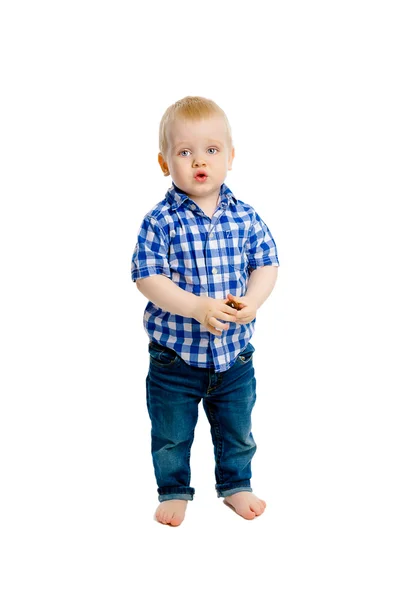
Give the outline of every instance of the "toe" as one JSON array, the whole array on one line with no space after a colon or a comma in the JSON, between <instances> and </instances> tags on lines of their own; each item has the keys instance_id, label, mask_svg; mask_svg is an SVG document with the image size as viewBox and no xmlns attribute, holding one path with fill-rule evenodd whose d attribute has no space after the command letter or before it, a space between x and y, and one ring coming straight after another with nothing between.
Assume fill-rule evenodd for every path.
<instances>
[{"instance_id":1,"label":"toe","mask_svg":"<svg viewBox=\"0 0 400 600\"><path fill-rule=\"evenodd\" d=\"M162 520L162 516L158 511L155 516L156 520L161 523L163 522Z\"/></svg>"},{"instance_id":2,"label":"toe","mask_svg":"<svg viewBox=\"0 0 400 600\"><path fill-rule=\"evenodd\" d=\"M157 511L155 516L156 516L157 521L161 523L162 524L166 524L167 522L167 514L165 510L162 506L160 506Z\"/></svg>"},{"instance_id":3,"label":"toe","mask_svg":"<svg viewBox=\"0 0 400 600\"><path fill-rule=\"evenodd\" d=\"M259 503L253 503L250 508L253 510L256 516L259 516L263 511L264 510L261 504Z\"/></svg>"},{"instance_id":4,"label":"toe","mask_svg":"<svg viewBox=\"0 0 400 600\"><path fill-rule=\"evenodd\" d=\"M257 507L258 511L257 512L257 516L263 513L266 507L266 502L262 500L259 500Z\"/></svg>"},{"instance_id":5,"label":"toe","mask_svg":"<svg viewBox=\"0 0 400 600\"><path fill-rule=\"evenodd\" d=\"M170 524L170 525L175 527L180 525L183 519L177 515L174 514L171 519Z\"/></svg>"},{"instance_id":6,"label":"toe","mask_svg":"<svg viewBox=\"0 0 400 600\"><path fill-rule=\"evenodd\" d=\"M256 515L256 514L252 509L250 506L249 509L242 512L242 515L245 519L250 520L254 519Z\"/></svg>"}]
</instances>

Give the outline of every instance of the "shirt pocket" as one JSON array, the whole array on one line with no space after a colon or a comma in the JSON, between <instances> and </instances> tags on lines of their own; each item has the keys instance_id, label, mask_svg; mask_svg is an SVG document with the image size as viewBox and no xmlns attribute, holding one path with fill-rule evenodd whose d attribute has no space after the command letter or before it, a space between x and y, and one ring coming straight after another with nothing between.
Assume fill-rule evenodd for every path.
<instances>
[{"instance_id":1,"label":"shirt pocket","mask_svg":"<svg viewBox=\"0 0 400 600\"><path fill-rule=\"evenodd\" d=\"M223 229L221 233L222 241L225 246L225 250L229 264L236 269L243 270L246 266L247 261L246 250L247 230L243 227L237 227L235 228L229 228Z\"/></svg>"},{"instance_id":2,"label":"shirt pocket","mask_svg":"<svg viewBox=\"0 0 400 600\"><path fill-rule=\"evenodd\" d=\"M248 232L245 227L240 226L235 228L228 228L224 229L220 232L221 250L225 256L224 265L224 279L230 282L230 286L234 285L241 290L245 287L248 276L248 258L246 252L246 244Z\"/></svg>"}]
</instances>

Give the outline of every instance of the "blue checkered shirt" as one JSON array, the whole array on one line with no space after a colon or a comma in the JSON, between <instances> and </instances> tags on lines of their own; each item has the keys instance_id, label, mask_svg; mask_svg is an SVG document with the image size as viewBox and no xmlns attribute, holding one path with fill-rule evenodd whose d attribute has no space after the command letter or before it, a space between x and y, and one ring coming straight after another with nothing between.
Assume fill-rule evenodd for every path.
<instances>
[{"instance_id":1,"label":"blue checkered shirt","mask_svg":"<svg viewBox=\"0 0 400 600\"><path fill-rule=\"evenodd\" d=\"M137 243L133 254L131 273L133 281L157 274L163 274L184 290L199 296L207 296L218 299L225 299L228 293L240 297L245 295L251 270L267 265L279 266L276 245L267 226L251 206L237 199L225 184L221 184L219 204L211 220L174 182L163 200L154 206L145 216L139 230ZM189 365L205 368L212 367L218 372L223 372L232 366L240 352L245 348L253 334L256 320L244 325L229 322L229 328L219 337L211 333L196 320L167 312L149 301L144 312L143 323L150 340L174 350Z\"/></svg>"}]
</instances>

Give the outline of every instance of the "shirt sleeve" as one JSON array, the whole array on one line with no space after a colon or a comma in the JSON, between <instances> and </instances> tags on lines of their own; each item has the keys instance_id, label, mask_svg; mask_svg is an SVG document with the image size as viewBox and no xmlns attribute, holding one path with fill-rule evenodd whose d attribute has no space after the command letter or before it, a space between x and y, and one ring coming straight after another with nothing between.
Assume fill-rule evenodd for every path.
<instances>
[{"instance_id":1,"label":"shirt sleeve","mask_svg":"<svg viewBox=\"0 0 400 600\"><path fill-rule=\"evenodd\" d=\"M168 260L169 244L162 229L154 218L149 217L145 217L139 230L138 238L132 258L131 271L131 277L134 282L138 279L147 277L157 274L162 274L170 278L170 269Z\"/></svg>"},{"instance_id":2,"label":"shirt sleeve","mask_svg":"<svg viewBox=\"0 0 400 600\"><path fill-rule=\"evenodd\" d=\"M255 211L255 217L252 224L247 242L246 250L249 263L249 268L252 270L264 266L272 265L279 266L279 262L276 245L270 231L267 226L257 213Z\"/></svg>"}]
</instances>

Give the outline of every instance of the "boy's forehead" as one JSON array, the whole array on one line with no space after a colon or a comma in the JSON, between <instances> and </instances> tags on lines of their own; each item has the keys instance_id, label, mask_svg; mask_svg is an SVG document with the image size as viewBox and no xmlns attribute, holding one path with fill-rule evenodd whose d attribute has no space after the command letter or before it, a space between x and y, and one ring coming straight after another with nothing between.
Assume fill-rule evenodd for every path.
<instances>
[{"instance_id":1,"label":"boy's forehead","mask_svg":"<svg viewBox=\"0 0 400 600\"><path fill-rule=\"evenodd\" d=\"M227 129L226 124L222 116L218 115L214 115L210 117L197 120L191 120L179 118L170 123L167 132L169 138L172 145L176 145L185 142L207 138L208 141L222 142L227 140Z\"/></svg>"}]
</instances>

